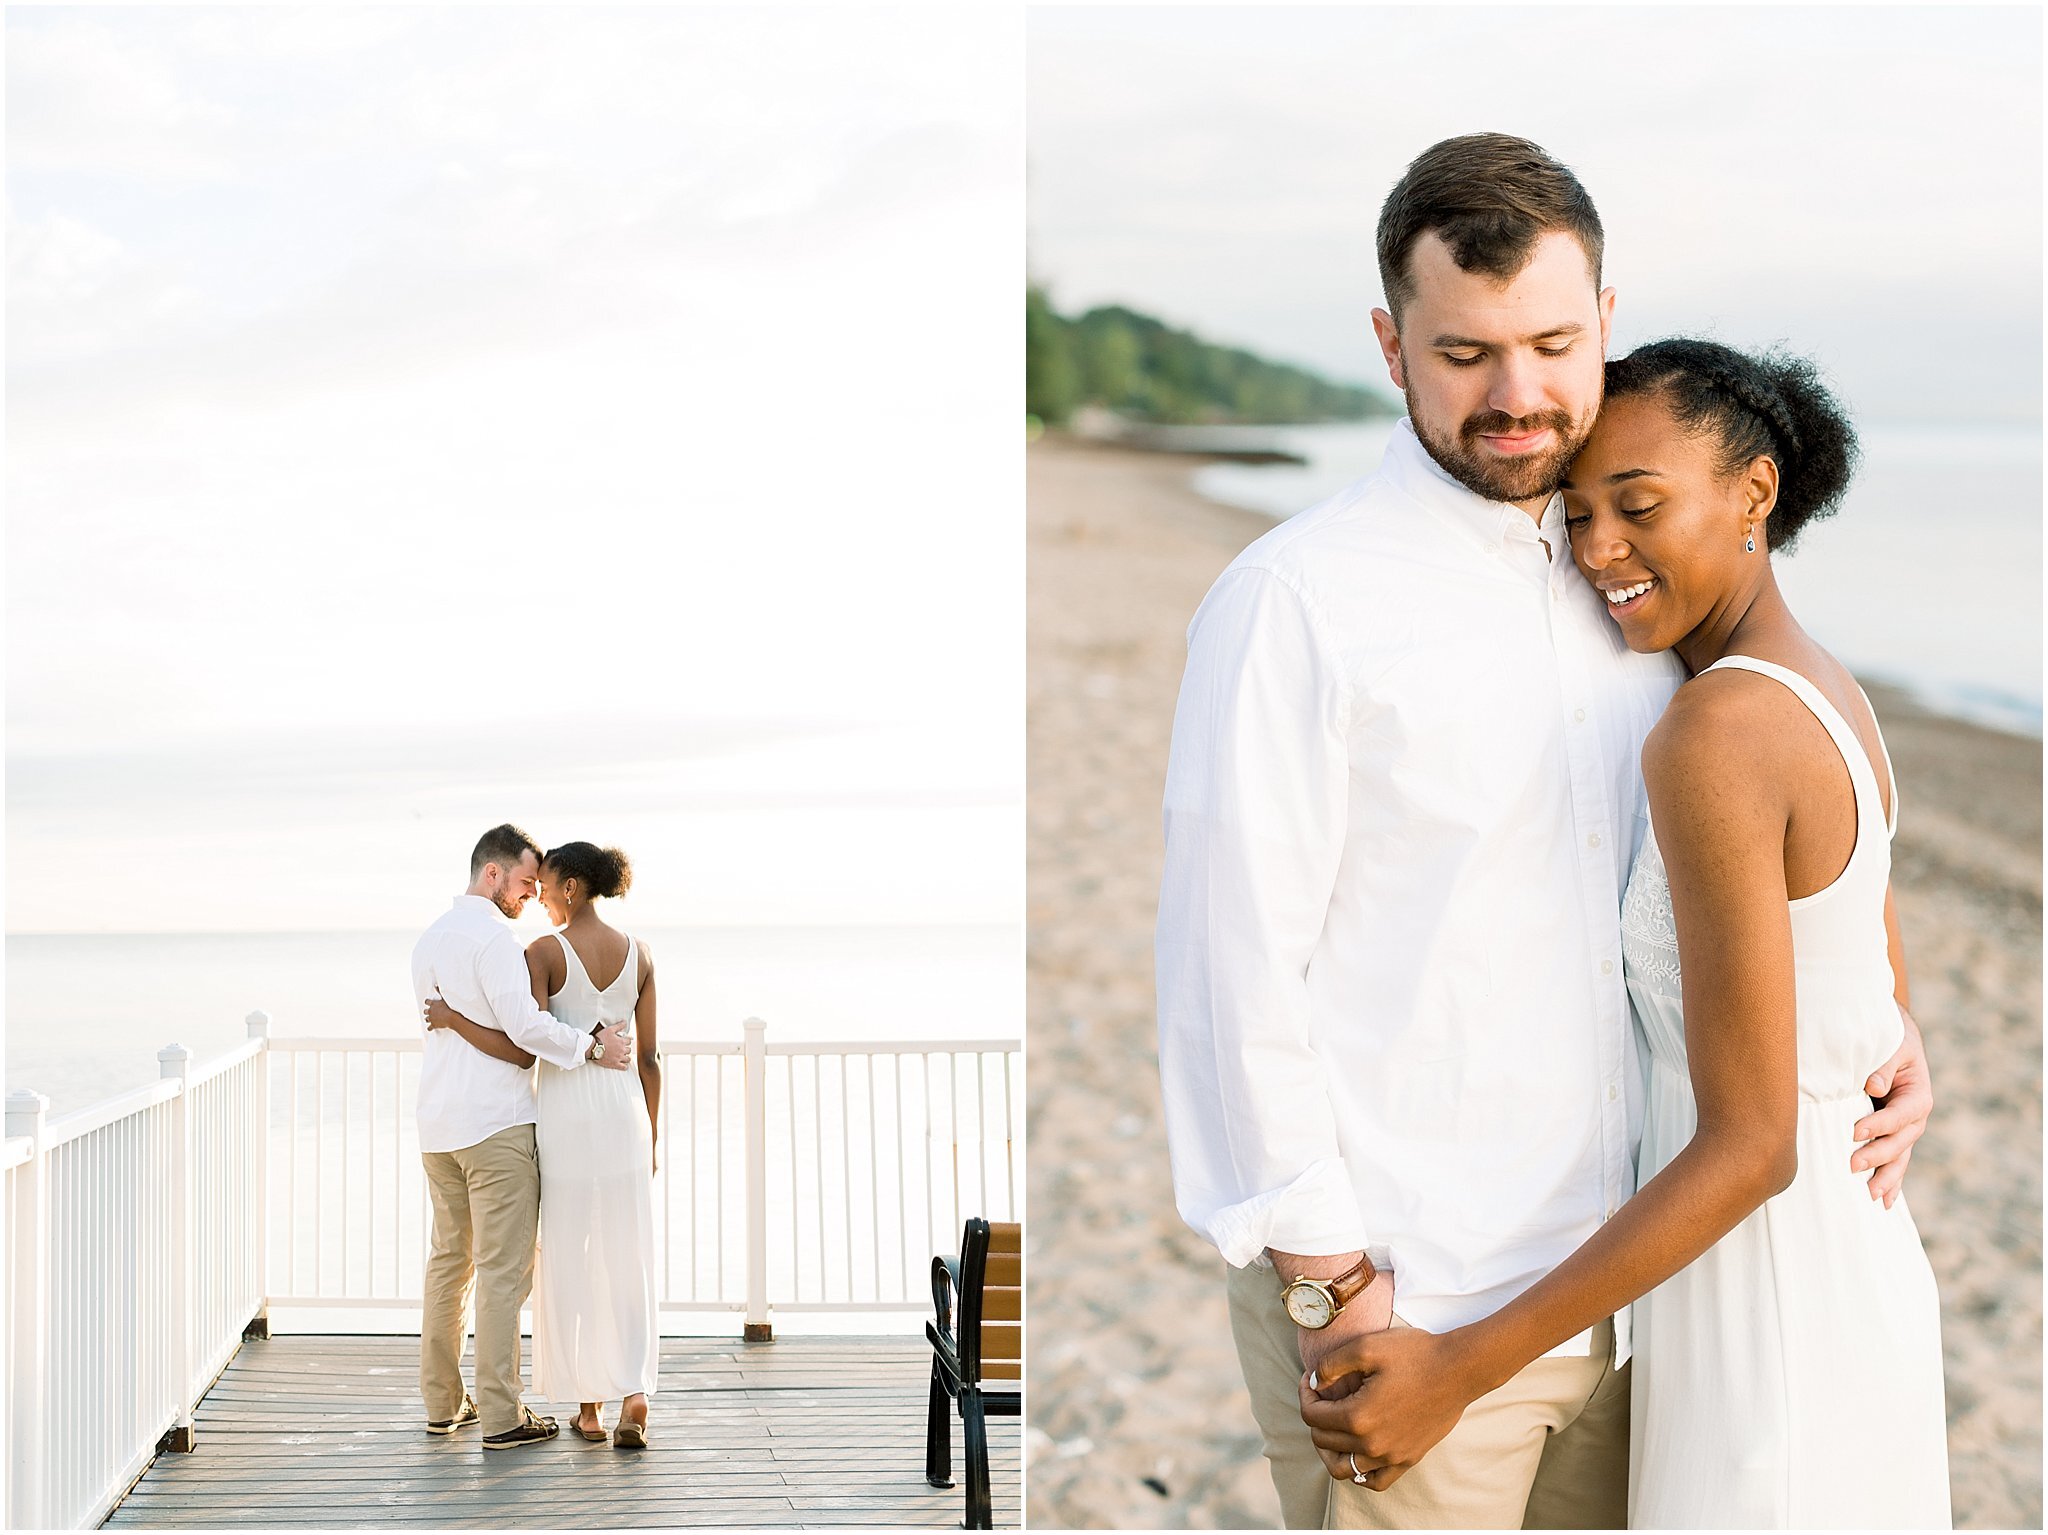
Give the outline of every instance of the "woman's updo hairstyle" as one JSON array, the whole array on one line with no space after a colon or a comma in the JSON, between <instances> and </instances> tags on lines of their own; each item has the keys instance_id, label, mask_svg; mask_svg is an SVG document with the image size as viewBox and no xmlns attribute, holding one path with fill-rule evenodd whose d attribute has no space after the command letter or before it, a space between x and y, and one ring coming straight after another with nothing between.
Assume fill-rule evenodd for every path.
<instances>
[{"instance_id":1,"label":"woman's updo hairstyle","mask_svg":"<svg viewBox=\"0 0 2048 1535\"><path fill-rule=\"evenodd\" d=\"M1731 476L1759 456L1771 456L1780 471L1777 502L1764 524L1769 549L1788 551L1807 524L1834 511L1845 493L1860 454L1849 419L1809 361L1777 351L1753 357L1709 340L1674 338L1647 344L1605 366L1605 399L1660 395L1683 430L1713 432L1721 447L1717 471Z\"/></svg>"},{"instance_id":2,"label":"woman's updo hairstyle","mask_svg":"<svg viewBox=\"0 0 2048 1535\"><path fill-rule=\"evenodd\" d=\"M576 841L547 851L543 863L562 877L578 879L591 897L619 897L627 893L631 884L631 865L625 854L616 848L601 848L587 841Z\"/></svg>"}]
</instances>

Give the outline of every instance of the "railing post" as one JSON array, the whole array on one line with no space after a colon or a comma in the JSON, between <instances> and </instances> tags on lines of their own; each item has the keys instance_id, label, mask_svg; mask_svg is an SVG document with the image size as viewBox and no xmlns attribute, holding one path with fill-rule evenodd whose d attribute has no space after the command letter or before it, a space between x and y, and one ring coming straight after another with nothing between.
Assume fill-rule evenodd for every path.
<instances>
[{"instance_id":1,"label":"railing post","mask_svg":"<svg viewBox=\"0 0 2048 1535\"><path fill-rule=\"evenodd\" d=\"M766 1167L765 1022L755 1017L745 1020L744 1073L746 1157L745 1172L747 1253L746 1266L746 1309L742 1335L746 1341L770 1341L773 1335L767 1301L767 1220Z\"/></svg>"},{"instance_id":2,"label":"railing post","mask_svg":"<svg viewBox=\"0 0 2048 1535\"><path fill-rule=\"evenodd\" d=\"M50 1524L43 1507L44 1429L49 1409L48 1379L49 1289L49 1185L46 1134L47 1096L21 1089L7 1095L5 1129L7 1138L28 1137L33 1142L29 1160L14 1173L17 1195L8 1237L11 1332L8 1342L10 1373L8 1388L9 1484L5 1523L13 1529L34 1529Z\"/></svg>"},{"instance_id":3,"label":"railing post","mask_svg":"<svg viewBox=\"0 0 2048 1535\"><path fill-rule=\"evenodd\" d=\"M249 1039L266 1041L255 1058L253 1150L254 1158L254 1183L253 1242L256 1255L258 1302L256 1313L244 1327L243 1338L268 1339L269 1246L268 1237L268 1169L271 1147L270 1086L271 1061L268 1046L271 1019L267 1013L257 1009L246 1016L245 1023Z\"/></svg>"},{"instance_id":4,"label":"railing post","mask_svg":"<svg viewBox=\"0 0 2048 1535\"><path fill-rule=\"evenodd\" d=\"M191 1236L191 1118L189 1110L190 1050L175 1042L158 1052L161 1078L178 1080L181 1089L170 1101L171 1134L171 1163L167 1178L171 1235L170 1280L170 1354L179 1408L176 1420L160 1441L159 1450L188 1452L197 1447L190 1396L195 1389L191 1313L193 1298Z\"/></svg>"}]
</instances>

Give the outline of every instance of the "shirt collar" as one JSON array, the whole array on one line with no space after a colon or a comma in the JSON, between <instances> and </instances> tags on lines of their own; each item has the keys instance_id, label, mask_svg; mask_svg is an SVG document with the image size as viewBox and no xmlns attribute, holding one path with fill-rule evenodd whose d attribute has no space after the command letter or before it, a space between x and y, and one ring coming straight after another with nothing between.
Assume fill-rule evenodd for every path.
<instances>
[{"instance_id":1,"label":"shirt collar","mask_svg":"<svg viewBox=\"0 0 2048 1535\"><path fill-rule=\"evenodd\" d=\"M501 922L509 922L495 903L486 898L464 892L453 899L453 909L460 910L473 906L481 909L493 918Z\"/></svg>"},{"instance_id":2,"label":"shirt collar","mask_svg":"<svg viewBox=\"0 0 2048 1535\"><path fill-rule=\"evenodd\" d=\"M1482 497L1457 482L1435 461L1421 443L1409 418L1404 417L1397 425L1385 451L1380 474L1419 503L1442 518L1485 552L1496 553L1515 543L1527 544L1548 537L1554 556L1563 554L1561 495L1553 494L1538 526L1519 506Z\"/></svg>"}]
</instances>

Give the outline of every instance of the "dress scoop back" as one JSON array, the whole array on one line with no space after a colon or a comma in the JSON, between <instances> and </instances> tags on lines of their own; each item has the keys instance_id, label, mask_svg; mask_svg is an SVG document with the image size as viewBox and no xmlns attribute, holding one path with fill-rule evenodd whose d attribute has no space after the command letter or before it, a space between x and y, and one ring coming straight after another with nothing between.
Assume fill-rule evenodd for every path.
<instances>
[{"instance_id":1,"label":"dress scoop back","mask_svg":"<svg viewBox=\"0 0 2048 1535\"><path fill-rule=\"evenodd\" d=\"M1788 668L1747 656L1727 656L1707 670L1740 669L1773 679L1795 693L1832 737L1847 766L1856 806L1856 842L1841 875L1819 892L1789 901L1795 984L1798 1170L1792 1183L1636 1306L1629 1525L1647 1528L1950 1528L1939 1303L1932 1273L1903 1196L1888 1211L1849 1165L1853 1125L1873 1108L1863 1084L1902 1041L1884 916L1899 795L1895 777L1889 818L1867 753L1852 727L1814 683ZM1623 902L1622 937L1627 988L1646 1037L1649 1079L1637 1184L1640 1189L1690 1142L1698 1121L1687 1061L1678 933L1653 822L1644 835Z\"/></svg>"}]
</instances>

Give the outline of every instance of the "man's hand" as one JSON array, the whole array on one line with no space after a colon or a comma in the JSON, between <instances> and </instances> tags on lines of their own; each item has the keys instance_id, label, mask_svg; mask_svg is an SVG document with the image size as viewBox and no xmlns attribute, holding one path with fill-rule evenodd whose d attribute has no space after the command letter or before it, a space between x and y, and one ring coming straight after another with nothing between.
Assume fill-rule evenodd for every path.
<instances>
[{"instance_id":1,"label":"man's hand","mask_svg":"<svg viewBox=\"0 0 2048 1535\"><path fill-rule=\"evenodd\" d=\"M1411 1327L1359 1336L1327 1354L1318 1373L1319 1389L1311 1389L1307 1374L1300 1383L1301 1415L1332 1478L1351 1481L1361 1472L1370 1491L1386 1491L1457 1425L1464 1409L1485 1390L1469 1376L1449 1338Z\"/></svg>"},{"instance_id":2,"label":"man's hand","mask_svg":"<svg viewBox=\"0 0 2048 1535\"><path fill-rule=\"evenodd\" d=\"M1304 1371L1317 1372L1319 1380L1329 1378L1324 1364L1328 1357L1341 1346L1366 1335L1383 1331L1391 1326L1395 1276L1389 1271L1382 1271L1324 1328L1312 1330L1296 1328Z\"/></svg>"},{"instance_id":3,"label":"man's hand","mask_svg":"<svg viewBox=\"0 0 2048 1535\"><path fill-rule=\"evenodd\" d=\"M1866 1090L1879 1106L1855 1124L1852 1135L1859 1144L1850 1161L1851 1170L1874 1169L1868 1183L1871 1198L1882 1198L1888 1210L1899 1196L1914 1144L1926 1128L1934 1100L1922 1036L1911 1014L1903 1006L1899 1008L1905 1031L1900 1049L1866 1080Z\"/></svg>"},{"instance_id":4,"label":"man's hand","mask_svg":"<svg viewBox=\"0 0 2048 1535\"><path fill-rule=\"evenodd\" d=\"M632 1034L616 1025L608 1025L598 1031L596 1038L603 1046L603 1054L594 1064L608 1069L627 1070L634 1064L634 1046Z\"/></svg>"},{"instance_id":5,"label":"man's hand","mask_svg":"<svg viewBox=\"0 0 2048 1535\"><path fill-rule=\"evenodd\" d=\"M423 1017L429 1029L446 1028L450 1027L455 1019L461 1016L437 995L423 1000Z\"/></svg>"}]
</instances>

